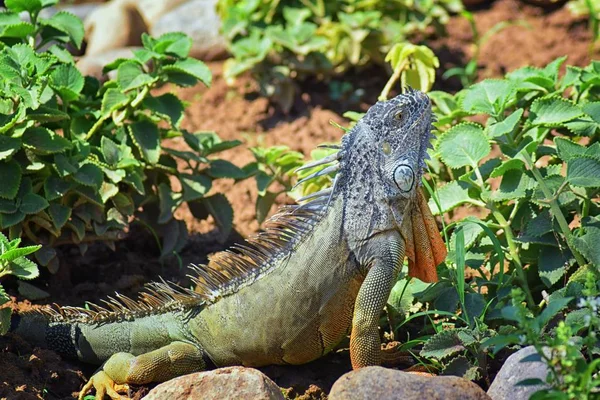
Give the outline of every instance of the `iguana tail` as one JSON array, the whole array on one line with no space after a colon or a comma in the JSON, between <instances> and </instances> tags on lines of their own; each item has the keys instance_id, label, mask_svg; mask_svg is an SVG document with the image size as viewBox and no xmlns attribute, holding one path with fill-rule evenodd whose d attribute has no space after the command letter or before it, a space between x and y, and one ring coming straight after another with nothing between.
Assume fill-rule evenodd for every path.
<instances>
[{"instance_id":1,"label":"iguana tail","mask_svg":"<svg viewBox=\"0 0 600 400\"><path fill-rule=\"evenodd\" d=\"M169 344L174 340L181 340L183 334L177 317L174 312L163 314L155 314L129 320L119 320L108 322L79 321L67 318L61 321L51 317L41 312L28 312L21 314L14 313L11 319L11 326L10 331L20 336L33 345L53 350L66 357L94 364L101 364L113 354L119 352L131 353L135 355L145 353Z\"/></svg>"}]
</instances>

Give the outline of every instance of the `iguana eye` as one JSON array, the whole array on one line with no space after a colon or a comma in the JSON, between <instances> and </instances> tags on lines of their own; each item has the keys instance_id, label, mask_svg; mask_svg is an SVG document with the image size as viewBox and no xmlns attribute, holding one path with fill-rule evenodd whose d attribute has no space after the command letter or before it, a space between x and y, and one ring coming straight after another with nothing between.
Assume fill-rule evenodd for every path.
<instances>
[{"instance_id":1,"label":"iguana eye","mask_svg":"<svg viewBox=\"0 0 600 400\"><path fill-rule=\"evenodd\" d=\"M414 174L413 170L410 166L406 165L399 165L394 172L394 180L400 191L405 192L410 192L414 184Z\"/></svg>"},{"instance_id":2,"label":"iguana eye","mask_svg":"<svg viewBox=\"0 0 600 400\"><path fill-rule=\"evenodd\" d=\"M401 110L400 110L396 112L393 117L396 121L401 121L403 117L403 114Z\"/></svg>"}]
</instances>

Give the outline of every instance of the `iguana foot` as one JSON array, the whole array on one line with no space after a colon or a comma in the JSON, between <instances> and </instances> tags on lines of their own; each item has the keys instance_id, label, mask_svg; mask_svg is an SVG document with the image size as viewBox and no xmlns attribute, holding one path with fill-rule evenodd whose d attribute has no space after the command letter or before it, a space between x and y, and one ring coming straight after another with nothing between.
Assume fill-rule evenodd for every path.
<instances>
[{"instance_id":1,"label":"iguana foot","mask_svg":"<svg viewBox=\"0 0 600 400\"><path fill-rule=\"evenodd\" d=\"M92 376L79 393L78 400L83 400L87 392L94 388L96 392L95 397L96 400L103 400L107 394L112 400L125 400L128 398L120 395L118 392L122 392L128 390L128 385L124 384L124 385L117 384L103 371L99 371Z\"/></svg>"}]
</instances>

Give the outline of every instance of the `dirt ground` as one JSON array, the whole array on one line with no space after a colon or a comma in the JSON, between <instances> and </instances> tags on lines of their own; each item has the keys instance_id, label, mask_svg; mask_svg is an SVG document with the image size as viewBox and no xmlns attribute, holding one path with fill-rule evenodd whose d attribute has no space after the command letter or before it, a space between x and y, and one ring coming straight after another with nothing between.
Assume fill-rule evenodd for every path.
<instances>
[{"instance_id":1,"label":"dirt ground","mask_svg":"<svg viewBox=\"0 0 600 400\"><path fill-rule=\"evenodd\" d=\"M308 155L318 143L339 141L342 131L330 125L330 120L343 124L347 123L340 114L351 107L363 111L375 100L386 79L383 73L375 70L345 78L366 91L362 104L353 106L329 100L326 85L312 84L297 100L290 114L284 115L271 108L266 100L257 96L253 82L247 78L239 79L236 88L228 88L222 77L222 62L209 63L215 83L208 89L200 87L177 91L182 98L192 103L187 112L186 127L191 131L214 130L224 139L243 139L244 146L223 153L222 157L240 166L252 161L253 157L248 148L256 145L267 146L283 144ZM498 0L473 9L480 35L500 21L524 21L529 27L513 26L492 37L481 49L479 78L500 76L507 71L527 65L541 66L562 55L568 55L567 63L582 66L590 62L589 48L591 37L585 20L573 18L565 8L546 10L514 0ZM61 266L56 276L42 270L42 277L33 283L48 291L52 296L34 304L82 305L85 300L94 301L115 291L134 296L145 283L160 276L181 282L186 272L176 261L158 263L158 250L148 246L149 234L139 227L133 226L128 238L118 243L115 253L102 244L91 245L85 256L80 256L75 248L61 248ZM96 367L61 359L55 352L32 347L15 336L0 337L0 399L69 399L74 397ZM208 255L260 229L255 219L256 184L252 179L235 184L227 179L216 183L213 190L225 193L235 209L234 222L236 231L222 244L210 221L196 222L185 208L177 210L177 217L185 220L192 235L181 255L182 264L206 262ZM350 368L347 352L342 352L302 367L270 367L263 370L293 398L323 399L335 380ZM453 17L447 28L447 37L425 39L440 58L442 70L467 63L472 53L471 34L467 21L460 17ZM439 76L436 89L455 90L459 88L458 81L443 81ZM150 388L138 387L129 394L134 398L141 398ZM26 309L33 306L19 296L15 301L15 307ZM9 293L17 294L15 281L2 281ZM282 197L277 203L289 201Z\"/></svg>"}]
</instances>

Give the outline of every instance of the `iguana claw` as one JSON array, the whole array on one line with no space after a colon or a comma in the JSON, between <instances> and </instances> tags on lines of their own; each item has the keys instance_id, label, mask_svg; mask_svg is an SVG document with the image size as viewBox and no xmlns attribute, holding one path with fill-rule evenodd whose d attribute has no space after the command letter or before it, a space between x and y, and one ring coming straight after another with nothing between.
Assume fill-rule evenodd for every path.
<instances>
[{"instance_id":1,"label":"iguana claw","mask_svg":"<svg viewBox=\"0 0 600 400\"><path fill-rule=\"evenodd\" d=\"M95 399L98 400L103 400L107 394L112 400L126 400L128 397L120 396L118 392L128 390L128 385L123 385L117 384L103 371L99 371L92 376L79 393L78 400L83 400L86 395L86 393L92 389L92 387L96 390Z\"/></svg>"}]
</instances>

